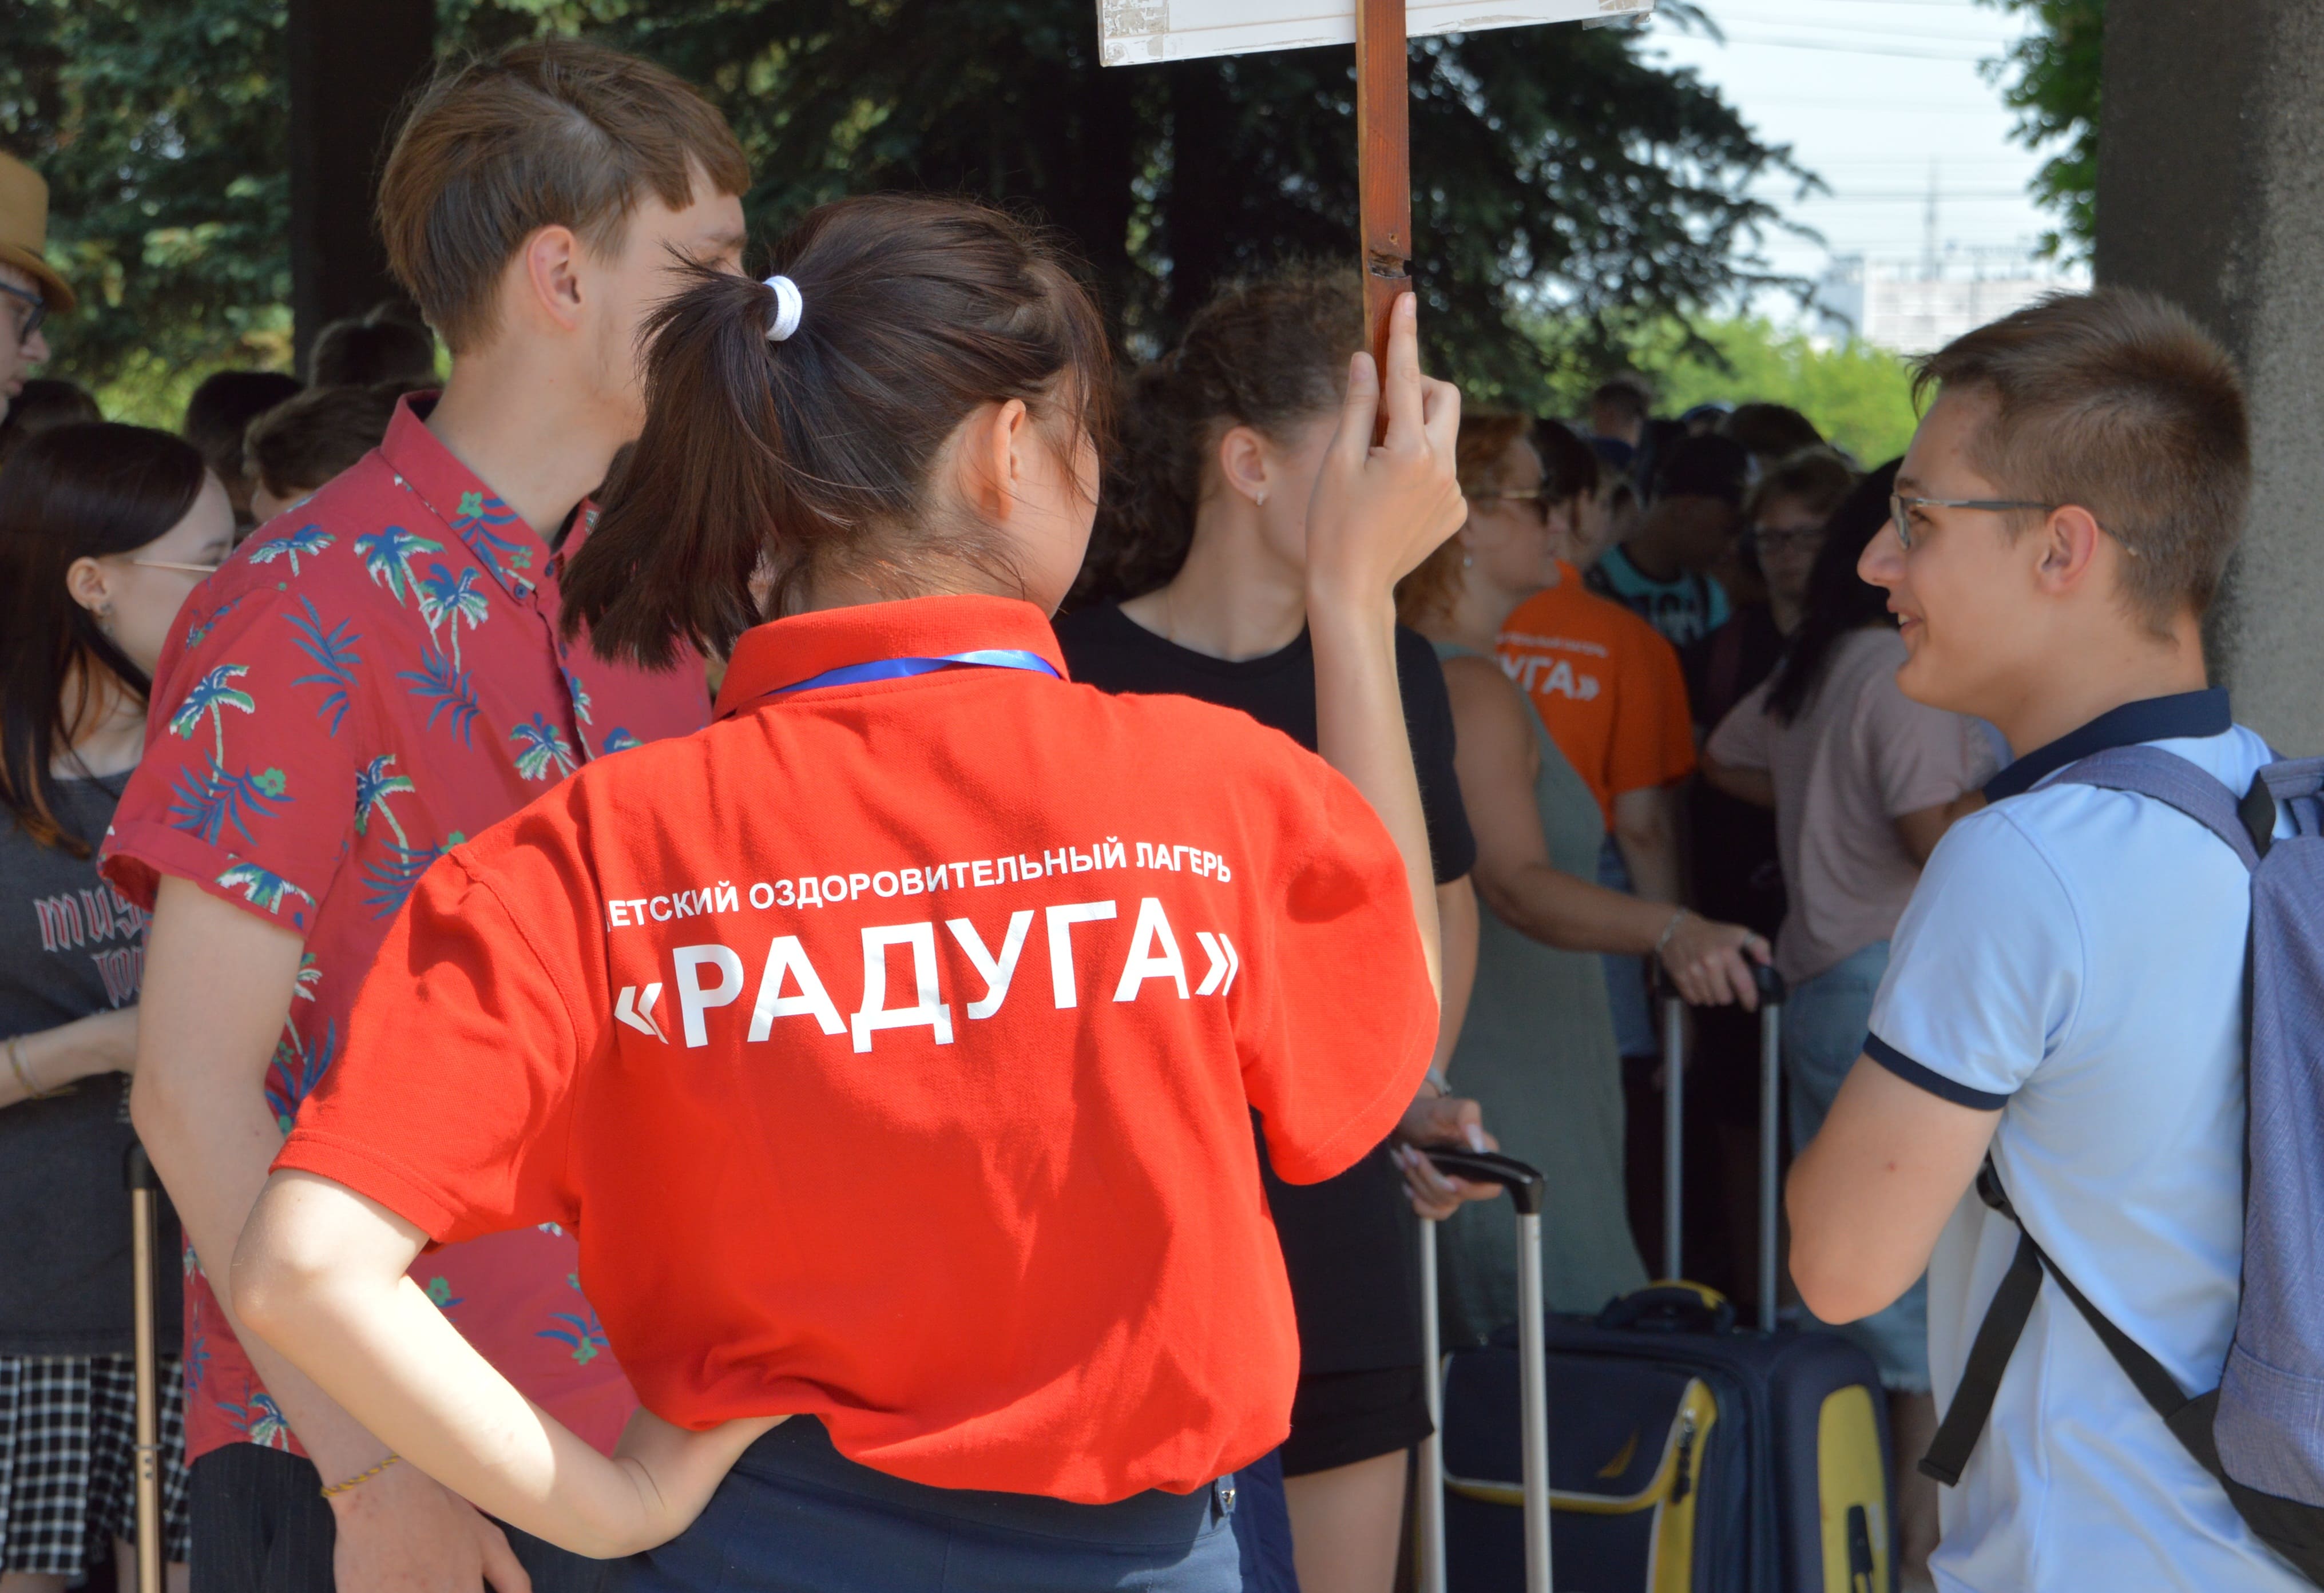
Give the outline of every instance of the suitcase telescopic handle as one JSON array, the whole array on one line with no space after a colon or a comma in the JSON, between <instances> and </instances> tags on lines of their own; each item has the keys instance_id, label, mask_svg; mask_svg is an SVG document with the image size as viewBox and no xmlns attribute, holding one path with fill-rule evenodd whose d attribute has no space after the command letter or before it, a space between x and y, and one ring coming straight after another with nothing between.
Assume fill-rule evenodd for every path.
<instances>
[{"instance_id":1,"label":"suitcase telescopic handle","mask_svg":"<svg viewBox=\"0 0 2324 1593\"><path fill-rule=\"evenodd\" d=\"M1545 1190L1545 1176L1541 1171L1517 1159L1496 1153L1430 1146L1424 1148L1436 1168L1446 1175L1474 1183L1499 1184L1508 1191L1517 1212L1526 1215L1540 1214Z\"/></svg>"},{"instance_id":2,"label":"suitcase telescopic handle","mask_svg":"<svg viewBox=\"0 0 2324 1593\"><path fill-rule=\"evenodd\" d=\"M1547 1180L1540 1169L1499 1153L1424 1146L1439 1172L1470 1182L1499 1184L1508 1192L1516 1211L1518 1297L1520 1428L1527 1593L1550 1593L1553 1584L1548 1446L1545 1299L1540 1229ZM1442 1375L1434 1295L1436 1279L1434 1224L1422 1222L1420 1249L1424 1297L1431 1303L1423 1314L1433 1433L1422 1445L1418 1535L1422 1593L1443 1593L1445 1587L1443 1501Z\"/></svg>"}]
</instances>

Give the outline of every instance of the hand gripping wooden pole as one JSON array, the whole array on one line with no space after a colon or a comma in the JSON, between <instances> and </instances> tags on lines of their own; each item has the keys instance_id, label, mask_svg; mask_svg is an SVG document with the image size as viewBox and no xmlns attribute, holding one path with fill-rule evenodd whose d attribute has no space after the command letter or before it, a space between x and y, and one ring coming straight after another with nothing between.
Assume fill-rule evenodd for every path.
<instances>
[{"instance_id":1,"label":"hand gripping wooden pole","mask_svg":"<svg viewBox=\"0 0 2324 1593\"><path fill-rule=\"evenodd\" d=\"M1367 342L1384 377L1390 313L1397 297L1411 288L1411 197L1406 0L1358 0L1356 45L1361 247ZM1385 406L1379 422L1385 428Z\"/></svg>"},{"instance_id":2,"label":"hand gripping wooden pole","mask_svg":"<svg viewBox=\"0 0 2324 1593\"><path fill-rule=\"evenodd\" d=\"M133 1142L125 1156L124 1179L131 1199L133 1250L134 1367L135 1413L134 1476L137 1593L162 1593L163 1523L160 1467L159 1349L156 1340L156 1200L161 1185L142 1146Z\"/></svg>"}]
</instances>

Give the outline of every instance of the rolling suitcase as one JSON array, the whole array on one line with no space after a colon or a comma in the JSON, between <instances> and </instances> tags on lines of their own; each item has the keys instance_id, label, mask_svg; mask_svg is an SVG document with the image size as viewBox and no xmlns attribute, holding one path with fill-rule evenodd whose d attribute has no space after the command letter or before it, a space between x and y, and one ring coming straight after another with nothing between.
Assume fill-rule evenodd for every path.
<instances>
[{"instance_id":1,"label":"rolling suitcase","mask_svg":"<svg viewBox=\"0 0 2324 1593\"><path fill-rule=\"evenodd\" d=\"M1873 1362L1858 1346L1834 1335L1778 1327L1774 1315L1781 981L1763 971L1760 1321L1745 1329L1716 1292L1673 1279L1614 1302L1596 1317L1549 1316L1542 1335L1544 1376L1528 1379L1534 1334L1514 1331L1443 1360L1434 1456L1440 1469L1443 1587L1456 1593L1513 1593L1529 1584L1523 1440L1528 1427L1545 1427L1552 1549L1567 1593L1894 1593L1893 1501L1885 1401ZM1684 1099L1683 1006L1666 1004L1666 1260L1679 1256ZM1536 1413L1534 1389L1546 1387L1546 1409Z\"/></svg>"}]
</instances>

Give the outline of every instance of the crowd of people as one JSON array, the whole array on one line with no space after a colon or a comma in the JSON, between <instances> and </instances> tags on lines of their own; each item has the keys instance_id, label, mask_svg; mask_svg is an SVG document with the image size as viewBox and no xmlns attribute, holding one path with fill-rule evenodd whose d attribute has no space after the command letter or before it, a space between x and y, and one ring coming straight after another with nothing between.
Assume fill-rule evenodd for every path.
<instances>
[{"instance_id":1,"label":"crowd of people","mask_svg":"<svg viewBox=\"0 0 2324 1593\"><path fill-rule=\"evenodd\" d=\"M1920 1469L2010 1226L1968 1192L1988 1152L2053 1252L2204 1387L2231 1326L2241 1206L2209 1183L2242 1136L2217 910L2157 924L2122 898L2194 843L2046 778L2099 747L2161 741L2243 789L2262 750L2203 681L2199 622L2234 543L2249 462L2234 372L2175 310L2122 293L2054 299L1970 336L1923 366L1934 405L1904 461L1858 461L1773 401L1661 415L1648 382L1618 375L1570 418L1479 410L1422 373L1411 299L1376 367L1353 274L1296 264L1220 290L1162 359L1118 375L1099 312L1056 243L999 212L938 198L854 198L813 211L743 275L745 155L715 109L657 66L560 41L449 69L413 105L383 169L379 228L409 299L323 329L300 377L227 370L194 391L178 435L105 420L88 392L35 371L76 302L42 248L45 190L0 156L0 1590L61 1593L133 1534L127 1146L142 1139L168 1189L163 1491L172 1586L199 1591L1074 1586L1386 1593L1397 1581L1415 1446L1430 1433L1423 1312L1461 1347L1517 1317L1510 1202L1437 1171L1428 1146L1497 1147L1545 1171L1548 1304L1593 1314L1667 1266L1757 1304L1757 964L1782 975L1794 1322L1861 1341L1888 1391L1903 1562L1949 1588L2126 1585L2292 1586L2211 1483L2058 1312L1949 1503ZM1692 1008L1684 1255L1664 1257L1661 994ZM1420 1298L1414 1222L1440 1223L1442 1297ZM2120 938L2136 923L2189 947L2177 961Z\"/></svg>"}]
</instances>

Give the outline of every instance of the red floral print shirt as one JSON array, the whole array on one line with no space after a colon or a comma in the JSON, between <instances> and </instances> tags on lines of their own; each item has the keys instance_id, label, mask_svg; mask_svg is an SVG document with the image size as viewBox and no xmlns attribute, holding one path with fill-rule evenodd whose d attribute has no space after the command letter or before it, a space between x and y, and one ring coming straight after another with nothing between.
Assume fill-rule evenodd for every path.
<instances>
[{"instance_id":1,"label":"red floral print shirt","mask_svg":"<svg viewBox=\"0 0 2324 1593\"><path fill-rule=\"evenodd\" d=\"M102 866L123 892L150 910L159 874L174 875L301 933L307 945L291 1008L272 1060L266 1094L284 1130L346 1044L349 1009L393 918L428 867L447 850L524 806L586 761L705 724L709 703L701 665L656 674L609 664L557 638L558 561L544 540L438 441L407 399L379 450L254 534L188 602L157 672L145 752L116 812ZM429 1252L412 1275L466 1337L523 1392L600 1447L610 1448L635 1400L579 1287L574 1240L552 1223ZM189 1458L238 1441L295 1448L281 1412L255 1377L189 1249L185 1340Z\"/></svg>"}]
</instances>

